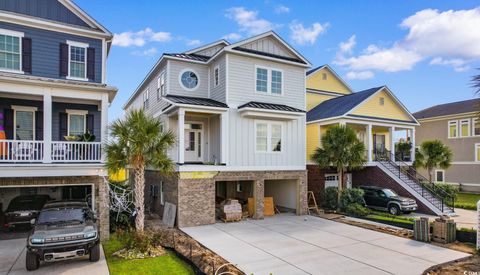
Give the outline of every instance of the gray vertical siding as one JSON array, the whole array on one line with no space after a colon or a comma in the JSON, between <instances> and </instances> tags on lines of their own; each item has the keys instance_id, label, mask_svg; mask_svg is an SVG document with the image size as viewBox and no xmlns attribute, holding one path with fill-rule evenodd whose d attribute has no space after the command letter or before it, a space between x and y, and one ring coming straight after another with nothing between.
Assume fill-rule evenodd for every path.
<instances>
[{"instance_id":1,"label":"gray vertical siding","mask_svg":"<svg viewBox=\"0 0 480 275\"><path fill-rule=\"evenodd\" d=\"M28 27L4 22L0 22L0 28L24 33L24 36L32 39L32 75L37 76L53 78L60 78L60 71L59 67L60 57L60 44L64 43L68 40L84 43L88 43L90 47L95 48L95 78L93 82L101 83L102 61L102 42L100 39L96 39L45 30Z\"/></svg>"},{"instance_id":2,"label":"gray vertical siding","mask_svg":"<svg viewBox=\"0 0 480 275\"><path fill-rule=\"evenodd\" d=\"M73 13L63 5L57 0L0 0L0 10L17 13L54 21L81 26L84 27L90 27L84 21Z\"/></svg>"}]
</instances>

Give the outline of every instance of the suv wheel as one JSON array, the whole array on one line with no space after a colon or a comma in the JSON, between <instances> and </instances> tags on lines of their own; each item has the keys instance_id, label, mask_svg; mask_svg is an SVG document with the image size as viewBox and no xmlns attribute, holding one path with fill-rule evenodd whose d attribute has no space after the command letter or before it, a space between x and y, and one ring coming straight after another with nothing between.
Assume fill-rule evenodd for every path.
<instances>
[{"instance_id":1,"label":"suv wheel","mask_svg":"<svg viewBox=\"0 0 480 275\"><path fill-rule=\"evenodd\" d=\"M90 248L90 253L89 260L92 262L97 262L100 258L100 246L101 245L97 244Z\"/></svg>"},{"instance_id":2,"label":"suv wheel","mask_svg":"<svg viewBox=\"0 0 480 275\"><path fill-rule=\"evenodd\" d=\"M32 271L38 269L39 267L39 259L36 253L28 252L27 250L26 257L26 268L28 271Z\"/></svg>"},{"instance_id":3,"label":"suv wheel","mask_svg":"<svg viewBox=\"0 0 480 275\"><path fill-rule=\"evenodd\" d=\"M398 215L400 214L400 210L398 206L394 204L390 205L388 208L388 212L393 215Z\"/></svg>"}]
</instances>

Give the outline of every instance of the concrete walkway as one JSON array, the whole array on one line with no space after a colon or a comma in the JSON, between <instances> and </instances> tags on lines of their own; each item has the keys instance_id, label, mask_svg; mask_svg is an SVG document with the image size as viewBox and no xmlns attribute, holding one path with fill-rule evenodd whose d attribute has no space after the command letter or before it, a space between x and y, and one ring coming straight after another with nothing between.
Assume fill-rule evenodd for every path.
<instances>
[{"instance_id":1,"label":"concrete walkway","mask_svg":"<svg viewBox=\"0 0 480 275\"><path fill-rule=\"evenodd\" d=\"M227 260L235 264L247 274L263 275L302 274L421 274L424 270L433 265L468 256L470 255L432 245L327 220L311 216L296 216L284 214L262 220L251 220L235 223L219 223L212 225L184 228L182 230Z\"/></svg>"},{"instance_id":2,"label":"concrete walkway","mask_svg":"<svg viewBox=\"0 0 480 275\"><path fill-rule=\"evenodd\" d=\"M101 251L101 256L99 261L94 263L88 261L88 256L86 256L81 258L58 262L48 263L41 263L39 269L32 272L28 272L25 267L26 239L22 238L20 239L16 239L0 241L0 275L8 274L13 275L27 274L30 275L39 275L43 274L47 275L56 274L81 275L108 275L109 272L105 257L102 248Z\"/></svg>"}]
</instances>

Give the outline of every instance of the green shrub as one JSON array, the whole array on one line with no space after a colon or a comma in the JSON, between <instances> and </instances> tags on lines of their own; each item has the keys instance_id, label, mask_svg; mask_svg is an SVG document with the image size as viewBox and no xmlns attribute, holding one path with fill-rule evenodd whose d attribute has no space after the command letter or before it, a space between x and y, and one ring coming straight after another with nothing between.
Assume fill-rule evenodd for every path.
<instances>
[{"instance_id":1,"label":"green shrub","mask_svg":"<svg viewBox=\"0 0 480 275\"><path fill-rule=\"evenodd\" d=\"M353 203L346 206L345 211L348 214L346 215L355 216L361 217L369 215L370 212L369 209L368 209L362 205L357 203Z\"/></svg>"},{"instance_id":2,"label":"green shrub","mask_svg":"<svg viewBox=\"0 0 480 275\"><path fill-rule=\"evenodd\" d=\"M349 189L345 189L341 192L339 204L339 207L341 211L346 211L346 207L351 204L358 204L364 206L362 205L365 205L364 197L363 199L364 192L362 189L356 188L347 188Z\"/></svg>"},{"instance_id":3,"label":"green shrub","mask_svg":"<svg viewBox=\"0 0 480 275\"><path fill-rule=\"evenodd\" d=\"M454 185L448 184L435 184L435 186L446 192L446 193L455 198L456 198L457 195L459 191L459 187Z\"/></svg>"},{"instance_id":4,"label":"green shrub","mask_svg":"<svg viewBox=\"0 0 480 275\"><path fill-rule=\"evenodd\" d=\"M327 187L325 190L325 208L333 210L338 208L338 188L336 187Z\"/></svg>"},{"instance_id":5,"label":"green shrub","mask_svg":"<svg viewBox=\"0 0 480 275\"><path fill-rule=\"evenodd\" d=\"M110 211L110 229L111 233L118 231L119 229L123 230L127 230L130 228L134 227L134 225L131 220L130 215L128 212L123 212L119 213L112 211Z\"/></svg>"},{"instance_id":6,"label":"green shrub","mask_svg":"<svg viewBox=\"0 0 480 275\"><path fill-rule=\"evenodd\" d=\"M470 210L477 210L477 208L476 204L468 203L455 202L455 208L460 208Z\"/></svg>"}]
</instances>

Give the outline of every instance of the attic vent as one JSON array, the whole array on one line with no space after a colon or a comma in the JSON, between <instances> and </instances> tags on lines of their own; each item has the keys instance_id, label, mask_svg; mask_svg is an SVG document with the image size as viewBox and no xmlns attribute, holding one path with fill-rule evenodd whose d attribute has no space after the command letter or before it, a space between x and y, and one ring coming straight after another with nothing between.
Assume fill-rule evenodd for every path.
<instances>
[{"instance_id":1,"label":"attic vent","mask_svg":"<svg viewBox=\"0 0 480 275\"><path fill-rule=\"evenodd\" d=\"M380 97L379 99L379 103L382 107L384 104L384 97Z\"/></svg>"},{"instance_id":2,"label":"attic vent","mask_svg":"<svg viewBox=\"0 0 480 275\"><path fill-rule=\"evenodd\" d=\"M322 73L322 80L327 80L327 74L326 73Z\"/></svg>"}]
</instances>

